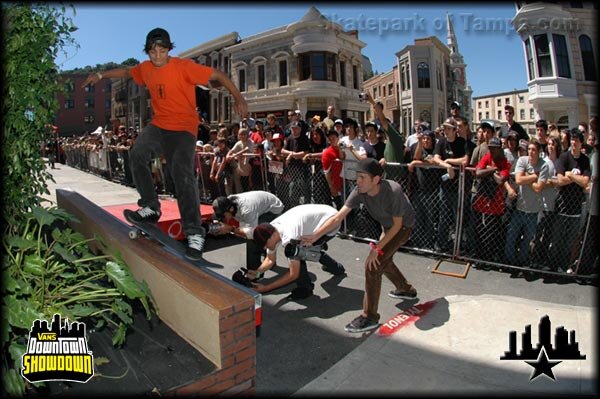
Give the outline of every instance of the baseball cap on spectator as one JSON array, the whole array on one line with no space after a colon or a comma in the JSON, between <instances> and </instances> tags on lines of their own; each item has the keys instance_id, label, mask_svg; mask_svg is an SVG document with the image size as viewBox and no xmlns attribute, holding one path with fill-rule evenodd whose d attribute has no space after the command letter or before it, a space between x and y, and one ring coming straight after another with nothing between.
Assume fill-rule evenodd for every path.
<instances>
[{"instance_id":1,"label":"baseball cap on spectator","mask_svg":"<svg viewBox=\"0 0 600 399\"><path fill-rule=\"evenodd\" d=\"M461 107L459 102L455 101L451 103L450 108L453 109L457 108L460 109Z\"/></svg>"},{"instance_id":2,"label":"baseball cap on spectator","mask_svg":"<svg viewBox=\"0 0 600 399\"><path fill-rule=\"evenodd\" d=\"M500 148L502 145L500 138L496 137L494 137L489 140L488 145L487 143L488 148L495 147L496 147Z\"/></svg>"},{"instance_id":3,"label":"baseball cap on spectator","mask_svg":"<svg viewBox=\"0 0 600 399\"><path fill-rule=\"evenodd\" d=\"M426 130L421 133L424 135L426 135L430 137L432 141L435 141L436 137L435 132L434 132L430 130Z\"/></svg>"},{"instance_id":4,"label":"baseball cap on spectator","mask_svg":"<svg viewBox=\"0 0 600 399\"><path fill-rule=\"evenodd\" d=\"M373 158L366 158L359 161L356 168L356 172L363 173L367 173L373 176L382 176L384 172L383 168L377 160Z\"/></svg>"},{"instance_id":5,"label":"baseball cap on spectator","mask_svg":"<svg viewBox=\"0 0 600 399\"><path fill-rule=\"evenodd\" d=\"M276 229L269 223L261 223L254 229L253 234L253 240L257 246L261 249L265 247L267 240L272 236Z\"/></svg>"},{"instance_id":6,"label":"baseball cap on spectator","mask_svg":"<svg viewBox=\"0 0 600 399\"><path fill-rule=\"evenodd\" d=\"M376 131L380 128L379 127L374 121L368 121L365 125L365 129L370 126L374 127Z\"/></svg>"},{"instance_id":7,"label":"baseball cap on spectator","mask_svg":"<svg viewBox=\"0 0 600 399\"><path fill-rule=\"evenodd\" d=\"M451 127L455 129L457 128L457 124L454 118L449 118L444 121L443 126L446 126Z\"/></svg>"},{"instance_id":8,"label":"baseball cap on spectator","mask_svg":"<svg viewBox=\"0 0 600 399\"><path fill-rule=\"evenodd\" d=\"M275 133L272 137L270 141L272 142L276 140L282 140L283 142L283 138L281 134L279 133Z\"/></svg>"},{"instance_id":9,"label":"baseball cap on spectator","mask_svg":"<svg viewBox=\"0 0 600 399\"><path fill-rule=\"evenodd\" d=\"M344 123L342 119L336 119L334 123L335 126L335 124L339 124L343 125Z\"/></svg>"},{"instance_id":10,"label":"baseball cap on spectator","mask_svg":"<svg viewBox=\"0 0 600 399\"><path fill-rule=\"evenodd\" d=\"M196 146L203 146L204 142L203 144L203 141L199 140L196 142Z\"/></svg>"},{"instance_id":11,"label":"baseball cap on spectator","mask_svg":"<svg viewBox=\"0 0 600 399\"><path fill-rule=\"evenodd\" d=\"M295 114L301 115L301 111L299 110L295 110L295 112L294 110Z\"/></svg>"},{"instance_id":12,"label":"baseball cap on spectator","mask_svg":"<svg viewBox=\"0 0 600 399\"><path fill-rule=\"evenodd\" d=\"M173 43L171 42L169 33L165 30L161 28L155 28L147 34L145 47L144 49L146 53L150 51L155 44L157 44L163 47L171 49L174 47Z\"/></svg>"},{"instance_id":13,"label":"baseball cap on spectator","mask_svg":"<svg viewBox=\"0 0 600 399\"><path fill-rule=\"evenodd\" d=\"M520 140L519 141L519 149L523 149L523 150L527 151L528 149L529 142L526 140L522 139Z\"/></svg>"},{"instance_id":14,"label":"baseball cap on spectator","mask_svg":"<svg viewBox=\"0 0 600 399\"><path fill-rule=\"evenodd\" d=\"M321 118L319 115L314 115L312 118L313 122L315 120L318 122L320 122Z\"/></svg>"},{"instance_id":15,"label":"baseball cap on spectator","mask_svg":"<svg viewBox=\"0 0 600 399\"><path fill-rule=\"evenodd\" d=\"M479 128L484 129L492 129L490 130L494 131L494 126L489 122L481 122L479 126Z\"/></svg>"},{"instance_id":16,"label":"baseball cap on spectator","mask_svg":"<svg viewBox=\"0 0 600 399\"><path fill-rule=\"evenodd\" d=\"M290 126L292 128L297 127L301 127L300 123L296 121L295 121L291 123Z\"/></svg>"}]
</instances>

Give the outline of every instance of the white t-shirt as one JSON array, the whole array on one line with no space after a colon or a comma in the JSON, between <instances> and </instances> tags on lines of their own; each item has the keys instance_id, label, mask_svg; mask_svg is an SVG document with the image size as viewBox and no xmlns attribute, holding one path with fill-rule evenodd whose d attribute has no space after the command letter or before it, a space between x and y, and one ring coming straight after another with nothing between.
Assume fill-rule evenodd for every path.
<instances>
[{"instance_id":1,"label":"white t-shirt","mask_svg":"<svg viewBox=\"0 0 600 399\"><path fill-rule=\"evenodd\" d=\"M273 194L265 191L251 191L243 193L228 196L228 199L235 201L238 205L238 209L235 218L240 222L240 228L246 235L248 239L253 239L253 230L258 224L258 220L261 215L270 212L277 215L283 213L284 205L280 199Z\"/></svg>"},{"instance_id":2,"label":"white t-shirt","mask_svg":"<svg viewBox=\"0 0 600 399\"><path fill-rule=\"evenodd\" d=\"M340 175L343 178L350 180L356 180L356 169L359 161L348 147L348 143L352 144L356 152L361 155L365 154L366 152L364 148L364 142L362 141L356 136L354 140L350 140L349 136L343 136L339 141L345 153L344 166Z\"/></svg>"},{"instance_id":3,"label":"white t-shirt","mask_svg":"<svg viewBox=\"0 0 600 399\"><path fill-rule=\"evenodd\" d=\"M328 219L337 213L337 210L331 206L320 204L305 204L296 206L270 222L277 230L281 237L281 244L284 248L292 239L299 239L303 235L310 235ZM331 236L335 235L340 227L326 234ZM277 246L274 251L266 251L270 253L277 251Z\"/></svg>"}]
</instances>

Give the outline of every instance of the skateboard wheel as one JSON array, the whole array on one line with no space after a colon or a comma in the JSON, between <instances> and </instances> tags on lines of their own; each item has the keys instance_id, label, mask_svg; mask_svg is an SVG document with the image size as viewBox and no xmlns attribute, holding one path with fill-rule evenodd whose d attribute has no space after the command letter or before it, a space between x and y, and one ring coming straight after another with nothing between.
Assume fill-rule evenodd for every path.
<instances>
[{"instance_id":1,"label":"skateboard wheel","mask_svg":"<svg viewBox=\"0 0 600 399\"><path fill-rule=\"evenodd\" d=\"M134 230L130 230L128 234L129 238L132 239L136 239L139 235L138 231Z\"/></svg>"}]
</instances>

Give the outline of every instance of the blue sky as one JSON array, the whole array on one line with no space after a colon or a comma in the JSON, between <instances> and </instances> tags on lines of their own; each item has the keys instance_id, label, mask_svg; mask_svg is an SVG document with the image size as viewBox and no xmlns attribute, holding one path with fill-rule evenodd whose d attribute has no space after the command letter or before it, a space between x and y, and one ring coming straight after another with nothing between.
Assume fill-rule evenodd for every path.
<instances>
[{"instance_id":1,"label":"blue sky","mask_svg":"<svg viewBox=\"0 0 600 399\"><path fill-rule=\"evenodd\" d=\"M395 63L395 53L411 43L417 38L435 35L446 44L446 13L451 14L460 51L467 65L467 78L473 89L473 97L518 89L525 89L527 85L522 43L509 22L515 15L514 2L493 2L486 7L470 3L413 2L395 5L374 3L368 7L354 3L309 3L295 2L287 6L280 6L275 3L261 3L250 6L233 2L227 6L213 7L207 5L187 3L163 6L158 3L143 4L91 3L75 3L75 14L68 12L78 30L72 34L80 48L65 48L66 54L56 59L60 69L65 70L113 61L119 63L132 56L141 61L147 58L142 49L147 32L156 27L166 28L176 46L171 54L175 55L217 37L234 31L239 33L242 38L297 21L314 5L322 14L347 29L359 29L359 39L366 43L363 53L370 58L374 70L381 72L389 71Z\"/></svg>"}]
</instances>

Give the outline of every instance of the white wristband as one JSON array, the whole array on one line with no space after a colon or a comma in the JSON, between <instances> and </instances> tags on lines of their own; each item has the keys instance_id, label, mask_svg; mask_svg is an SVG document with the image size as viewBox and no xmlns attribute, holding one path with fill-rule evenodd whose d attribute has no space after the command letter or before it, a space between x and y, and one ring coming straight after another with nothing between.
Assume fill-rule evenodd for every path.
<instances>
[{"instance_id":1,"label":"white wristband","mask_svg":"<svg viewBox=\"0 0 600 399\"><path fill-rule=\"evenodd\" d=\"M100 72L96 72L96 76L97 75L99 80L100 80L104 77L103 76Z\"/></svg>"}]
</instances>

